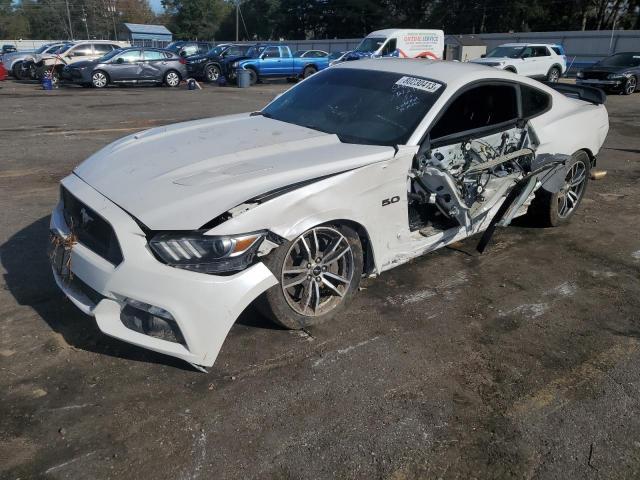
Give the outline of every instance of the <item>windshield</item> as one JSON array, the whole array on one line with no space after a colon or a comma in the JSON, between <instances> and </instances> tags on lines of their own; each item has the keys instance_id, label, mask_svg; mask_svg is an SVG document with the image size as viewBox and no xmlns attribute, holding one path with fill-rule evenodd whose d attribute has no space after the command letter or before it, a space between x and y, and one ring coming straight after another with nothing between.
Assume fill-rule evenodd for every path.
<instances>
[{"instance_id":1,"label":"windshield","mask_svg":"<svg viewBox=\"0 0 640 480\"><path fill-rule=\"evenodd\" d=\"M344 55L344 52L334 52L330 54L329 54L328 58L330 59L328 60L335 60L339 58L343 55Z\"/></svg>"},{"instance_id":2,"label":"windshield","mask_svg":"<svg viewBox=\"0 0 640 480\"><path fill-rule=\"evenodd\" d=\"M171 51L175 53L178 53L179 49L185 45L185 42L180 41L178 42L173 42L169 44L166 48L166 49Z\"/></svg>"},{"instance_id":3,"label":"windshield","mask_svg":"<svg viewBox=\"0 0 640 480\"><path fill-rule=\"evenodd\" d=\"M228 48L230 47L228 46L216 46L208 51L207 55L214 56L220 56L221 53Z\"/></svg>"},{"instance_id":4,"label":"windshield","mask_svg":"<svg viewBox=\"0 0 640 480\"><path fill-rule=\"evenodd\" d=\"M640 52L636 53L621 53L613 55L602 60L597 64L601 66L614 67L631 67L640 66Z\"/></svg>"},{"instance_id":5,"label":"windshield","mask_svg":"<svg viewBox=\"0 0 640 480\"><path fill-rule=\"evenodd\" d=\"M66 44L68 45L63 45L61 48L56 51L57 54L65 52L70 49L70 47L74 44Z\"/></svg>"},{"instance_id":6,"label":"windshield","mask_svg":"<svg viewBox=\"0 0 640 480\"><path fill-rule=\"evenodd\" d=\"M493 49L488 55L487 53L486 58L518 58L521 54L525 47L521 46L513 47L515 46L506 47L508 46L503 46Z\"/></svg>"},{"instance_id":7,"label":"windshield","mask_svg":"<svg viewBox=\"0 0 640 480\"><path fill-rule=\"evenodd\" d=\"M43 45L36 49L35 52L36 54L40 54L44 52L52 46L48 45Z\"/></svg>"},{"instance_id":8,"label":"windshield","mask_svg":"<svg viewBox=\"0 0 640 480\"><path fill-rule=\"evenodd\" d=\"M378 50L382 46L386 39L381 37L368 37L363 39L360 45L353 51L360 52L374 52Z\"/></svg>"},{"instance_id":9,"label":"windshield","mask_svg":"<svg viewBox=\"0 0 640 480\"><path fill-rule=\"evenodd\" d=\"M109 52L98 59L97 60L98 64L106 61L112 58L118 54L122 52L123 49L116 49Z\"/></svg>"},{"instance_id":10,"label":"windshield","mask_svg":"<svg viewBox=\"0 0 640 480\"><path fill-rule=\"evenodd\" d=\"M246 54L246 56L250 57L251 58L257 58L262 52L266 47L264 46L256 46L249 48Z\"/></svg>"},{"instance_id":11,"label":"windshield","mask_svg":"<svg viewBox=\"0 0 640 480\"><path fill-rule=\"evenodd\" d=\"M397 73L357 69L331 68L314 75L276 99L262 111L263 115L281 121L337 135L343 143L352 143L393 146L405 143L444 90L443 84L420 77L406 76Z\"/></svg>"}]
</instances>

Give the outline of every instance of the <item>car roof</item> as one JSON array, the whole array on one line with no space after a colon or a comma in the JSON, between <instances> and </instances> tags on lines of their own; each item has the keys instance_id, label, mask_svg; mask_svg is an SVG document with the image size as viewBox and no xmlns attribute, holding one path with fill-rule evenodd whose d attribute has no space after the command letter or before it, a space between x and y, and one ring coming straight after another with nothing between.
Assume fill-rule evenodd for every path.
<instances>
[{"instance_id":1,"label":"car roof","mask_svg":"<svg viewBox=\"0 0 640 480\"><path fill-rule=\"evenodd\" d=\"M549 90L539 82L513 73L484 65L467 62L462 62L416 59L388 58L364 59L356 61L345 62L334 65L330 69L358 69L390 72L410 76L417 76L441 82L452 88L456 89L474 81L492 79L513 81L533 85L540 89Z\"/></svg>"},{"instance_id":2,"label":"car roof","mask_svg":"<svg viewBox=\"0 0 640 480\"><path fill-rule=\"evenodd\" d=\"M436 29L410 29L392 28L390 29L385 29L374 31L368 34L367 37L376 37L381 36L388 37L397 33L402 32L423 33L421 32L439 33L444 31Z\"/></svg>"},{"instance_id":3,"label":"car roof","mask_svg":"<svg viewBox=\"0 0 640 480\"><path fill-rule=\"evenodd\" d=\"M557 44L550 44L540 43L520 42L514 42L512 43L507 43L499 45L500 46L549 46L547 47L560 46Z\"/></svg>"}]
</instances>

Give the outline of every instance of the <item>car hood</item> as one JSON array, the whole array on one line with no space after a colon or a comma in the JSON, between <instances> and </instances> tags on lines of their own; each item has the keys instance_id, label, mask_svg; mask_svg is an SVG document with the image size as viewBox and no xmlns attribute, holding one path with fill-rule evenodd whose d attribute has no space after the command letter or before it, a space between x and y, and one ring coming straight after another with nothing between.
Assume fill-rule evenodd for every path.
<instances>
[{"instance_id":1,"label":"car hood","mask_svg":"<svg viewBox=\"0 0 640 480\"><path fill-rule=\"evenodd\" d=\"M392 157L396 151L391 147L341 143L337 136L259 116L242 114L194 121L150 129L124 138L109 145L90 157L73 171L79 177L152 230L191 230L199 228L220 214L256 196L296 183L343 172Z\"/></svg>"},{"instance_id":2,"label":"car hood","mask_svg":"<svg viewBox=\"0 0 640 480\"><path fill-rule=\"evenodd\" d=\"M506 57L493 57L489 58L485 57L486 58L478 58L471 60L472 63L485 64L506 62L513 59Z\"/></svg>"}]
</instances>

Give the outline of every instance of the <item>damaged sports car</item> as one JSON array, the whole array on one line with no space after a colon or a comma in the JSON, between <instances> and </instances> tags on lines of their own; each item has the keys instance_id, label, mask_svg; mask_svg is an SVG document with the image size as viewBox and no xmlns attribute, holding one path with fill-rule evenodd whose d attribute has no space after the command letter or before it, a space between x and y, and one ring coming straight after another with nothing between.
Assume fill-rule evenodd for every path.
<instances>
[{"instance_id":1,"label":"damaged sports car","mask_svg":"<svg viewBox=\"0 0 640 480\"><path fill-rule=\"evenodd\" d=\"M94 316L102 333L185 360L198 368L212 366L233 323L250 304L280 325L297 330L332 318L345 309L363 277L374 276L455 241L480 233L478 249L484 250L494 229L525 213L544 225L557 226L569 221L580 204L595 160L608 132L608 117L600 90L557 84L550 86L514 74L477 65L419 60L381 59L342 63L304 80L257 112L194 121L151 129L121 139L94 154L62 180L60 200L51 217L51 261L56 282L70 300L84 312Z\"/></svg>"}]
</instances>

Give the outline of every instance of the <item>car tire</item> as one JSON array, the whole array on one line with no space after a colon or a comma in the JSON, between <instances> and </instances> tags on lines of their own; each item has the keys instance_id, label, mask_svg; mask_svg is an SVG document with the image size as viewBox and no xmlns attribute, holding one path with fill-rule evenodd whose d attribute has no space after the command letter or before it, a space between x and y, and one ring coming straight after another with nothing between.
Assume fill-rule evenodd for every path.
<instances>
[{"instance_id":1,"label":"car tire","mask_svg":"<svg viewBox=\"0 0 640 480\"><path fill-rule=\"evenodd\" d=\"M14 78L18 80L22 80L22 76L21 72L22 68L22 63L20 60L19 62L15 62L12 67L12 74Z\"/></svg>"},{"instance_id":2,"label":"car tire","mask_svg":"<svg viewBox=\"0 0 640 480\"><path fill-rule=\"evenodd\" d=\"M259 82L259 77L257 73L254 69L250 68L248 68L250 79L250 85L252 85L252 86Z\"/></svg>"},{"instance_id":3,"label":"car tire","mask_svg":"<svg viewBox=\"0 0 640 480\"><path fill-rule=\"evenodd\" d=\"M547 74L547 81L553 83L557 83L559 80L561 76L561 72L559 68L557 67L552 67Z\"/></svg>"},{"instance_id":4,"label":"car tire","mask_svg":"<svg viewBox=\"0 0 640 480\"><path fill-rule=\"evenodd\" d=\"M358 234L352 229L344 225L325 224L310 229L292 241L282 245L270 253L265 259L265 264L280 282L259 297L256 303L258 310L265 316L286 329L301 329L330 320L345 309L358 290L363 270L363 250Z\"/></svg>"},{"instance_id":5,"label":"car tire","mask_svg":"<svg viewBox=\"0 0 640 480\"><path fill-rule=\"evenodd\" d=\"M174 70L170 70L165 74L163 82L167 87L173 88L178 87L181 81L181 79L179 73Z\"/></svg>"},{"instance_id":6,"label":"car tire","mask_svg":"<svg viewBox=\"0 0 640 480\"><path fill-rule=\"evenodd\" d=\"M205 77L207 81L208 82L213 83L217 82L221 75L221 72L220 68L216 65L208 65L205 69Z\"/></svg>"},{"instance_id":7,"label":"car tire","mask_svg":"<svg viewBox=\"0 0 640 480\"><path fill-rule=\"evenodd\" d=\"M583 198L588 184L590 172L590 156L584 151L579 151L573 155L567 165L567 172L563 186L559 192L552 193L540 188L536 192L528 213L529 217L541 226L554 227L567 223L575 213Z\"/></svg>"},{"instance_id":8,"label":"car tire","mask_svg":"<svg viewBox=\"0 0 640 480\"><path fill-rule=\"evenodd\" d=\"M302 77L306 79L307 78L311 76L317 72L317 69L313 66L308 66L304 68L303 72Z\"/></svg>"},{"instance_id":9,"label":"car tire","mask_svg":"<svg viewBox=\"0 0 640 480\"><path fill-rule=\"evenodd\" d=\"M91 85L95 88L105 88L109 83L109 78L107 73L101 70L97 70L92 73L91 80Z\"/></svg>"},{"instance_id":10,"label":"car tire","mask_svg":"<svg viewBox=\"0 0 640 480\"><path fill-rule=\"evenodd\" d=\"M635 76L631 75L627 80L623 88L622 93L625 95L629 95L633 94L636 90L637 86L637 79Z\"/></svg>"}]
</instances>

